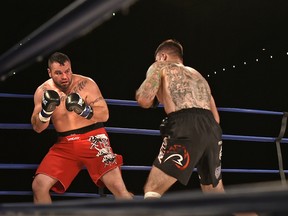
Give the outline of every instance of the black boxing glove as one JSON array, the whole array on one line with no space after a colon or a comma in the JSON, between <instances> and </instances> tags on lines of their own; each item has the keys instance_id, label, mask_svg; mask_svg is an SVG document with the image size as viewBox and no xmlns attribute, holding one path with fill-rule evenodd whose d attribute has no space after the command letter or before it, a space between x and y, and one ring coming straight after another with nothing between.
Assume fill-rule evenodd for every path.
<instances>
[{"instance_id":1,"label":"black boxing glove","mask_svg":"<svg viewBox=\"0 0 288 216\"><path fill-rule=\"evenodd\" d=\"M60 98L59 94L56 91L52 90L46 90L43 95L42 100L42 109L40 113L39 114L39 118L41 122L45 122L44 123L49 121L52 114L56 108L60 103Z\"/></svg>"},{"instance_id":2,"label":"black boxing glove","mask_svg":"<svg viewBox=\"0 0 288 216\"><path fill-rule=\"evenodd\" d=\"M78 93L72 93L68 95L65 102L66 109L71 112L73 111L79 115L87 119L91 119L93 115L93 111L91 106L85 104L85 102Z\"/></svg>"},{"instance_id":3,"label":"black boxing glove","mask_svg":"<svg viewBox=\"0 0 288 216\"><path fill-rule=\"evenodd\" d=\"M168 131L167 127L168 123L168 117L165 117L162 121L159 127L160 131L160 135L164 138L164 137L168 137Z\"/></svg>"},{"instance_id":4,"label":"black boxing glove","mask_svg":"<svg viewBox=\"0 0 288 216\"><path fill-rule=\"evenodd\" d=\"M155 95L152 105L149 107L154 109L157 108L159 106L159 102L156 96Z\"/></svg>"}]
</instances>

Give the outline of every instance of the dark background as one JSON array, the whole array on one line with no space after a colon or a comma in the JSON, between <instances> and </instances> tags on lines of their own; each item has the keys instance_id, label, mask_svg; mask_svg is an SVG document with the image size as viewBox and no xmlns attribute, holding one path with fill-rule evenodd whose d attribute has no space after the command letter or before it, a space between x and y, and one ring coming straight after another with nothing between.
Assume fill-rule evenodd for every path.
<instances>
[{"instance_id":1,"label":"dark background","mask_svg":"<svg viewBox=\"0 0 288 216\"><path fill-rule=\"evenodd\" d=\"M145 77L146 71L154 59L153 53L160 42L169 38L177 39L184 47L184 60L185 64L197 69L209 82L218 107L228 107L267 110L282 112L288 110L287 94L288 62L288 34L287 30L288 14L288 2L284 0L140 0L127 10L118 12L111 18L90 32L57 50L68 54L72 61L73 72L88 76L96 81L106 99L134 100L134 93ZM0 56L67 6L73 1L64 0L58 1L10 0L0 7L1 32ZM0 163L23 164L38 164L56 139L53 129L37 134L31 130L1 129L1 144ZM223 159L223 168L278 169L277 155L275 143L248 142L224 140ZM220 112L221 124L224 134L278 137L281 125L281 116L233 113ZM141 165L150 166L160 147L161 139L157 136L118 134L110 133L111 143L115 153L123 154L125 165ZM145 110L139 107L125 107L109 105L110 118L105 126L112 127L157 129L161 120L165 115L162 108ZM47 57L42 61L33 63L22 69L15 75L0 83L0 93L33 94L36 88L48 78L47 69ZM33 108L33 99L1 98L1 123L29 123ZM1 170L1 191L12 190L27 191L31 190L32 177L35 170ZM280 179L279 174L241 173L223 173L224 185L229 185L276 180ZM138 195L143 194L142 188L149 172L143 171L123 171L123 176L129 190ZM93 193L98 191L84 170L75 180L68 191ZM197 190L200 186L195 172L187 188L177 184L170 190ZM31 196L17 197L13 196L1 196L1 202L22 201L33 201ZM282 148L284 168L287 168L287 146L283 143Z\"/></svg>"}]
</instances>

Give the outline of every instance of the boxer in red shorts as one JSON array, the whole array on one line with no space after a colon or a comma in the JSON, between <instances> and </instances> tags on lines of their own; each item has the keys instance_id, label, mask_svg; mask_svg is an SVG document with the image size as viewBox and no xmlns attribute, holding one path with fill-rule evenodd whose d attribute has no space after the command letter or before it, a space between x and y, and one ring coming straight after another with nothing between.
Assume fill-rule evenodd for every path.
<instances>
[{"instance_id":1,"label":"boxer in red shorts","mask_svg":"<svg viewBox=\"0 0 288 216\"><path fill-rule=\"evenodd\" d=\"M34 109L32 114L31 121L34 130L39 133L46 129L51 121L58 134L58 140L51 148L40 164L36 172L32 185L33 195L35 204L45 204L52 203L51 197L49 193L51 189L56 192L61 193L65 192L73 180L82 168L86 167L93 182L99 186L106 186L113 194L118 199L132 199L131 195L127 190L122 178L120 167L122 164L122 156L113 153L107 133L103 125L109 118L109 111L106 103L97 84L91 78L72 73L71 62L68 56L60 52L56 52L49 57L48 64L48 74L50 78L39 86L34 93Z\"/></svg>"}]
</instances>

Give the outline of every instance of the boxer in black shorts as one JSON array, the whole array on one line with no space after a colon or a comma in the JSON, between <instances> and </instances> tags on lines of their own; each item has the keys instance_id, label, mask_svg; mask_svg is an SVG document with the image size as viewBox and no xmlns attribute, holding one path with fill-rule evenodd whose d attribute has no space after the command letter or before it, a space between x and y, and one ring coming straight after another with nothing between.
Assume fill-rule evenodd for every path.
<instances>
[{"instance_id":1,"label":"boxer in black shorts","mask_svg":"<svg viewBox=\"0 0 288 216\"><path fill-rule=\"evenodd\" d=\"M158 157L154 161L153 165L167 174L176 178L180 182L186 186L194 169L196 166L199 177L201 185L208 185L212 184L215 188L221 178L221 166L222 136L222 131L219 125L215 120L211 112L208 110L197 108L190 108L170 113L165 121L165 123L161 124L161 134L164 138Z\"/></svg>"},{"instance_id":2,"label":"boxer in black shorts","mask_svg":"<svg viewBox=\"0 0 288 216\"><path fill-rule=\"evenodd\" d=\"M155 61L149 68L146 74L146 78L136 92L136 99L139 105L144 108L156 107L159 102L163 104L167 117L160 129L163 138L163 142L159 153L154 162L146 183L144 187L144 199L159 198L177 181L185 185L188 183L194 168L197 168L200 180L201 188L203 192L224 192L221 174L221 160L222 140L221 142L222 131L219 124L220 120L214 99L211 93L210 86L204 77L197 71L190 67L183 65L183 49L181 44L175 40L169 39L160 44L156 50L155 55Z\"/></svg>"}]
</instances>

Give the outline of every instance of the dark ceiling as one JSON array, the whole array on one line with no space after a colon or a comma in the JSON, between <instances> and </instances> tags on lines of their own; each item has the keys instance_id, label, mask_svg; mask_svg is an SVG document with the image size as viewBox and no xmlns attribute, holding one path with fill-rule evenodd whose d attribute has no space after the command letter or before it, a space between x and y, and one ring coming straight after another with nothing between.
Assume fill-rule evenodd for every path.
<instances>
[{"instance_id":1,"label":"dark ceiling","mask_svg":"<svg viewBox=\"0 0 288 216\"><path fill-rule=\"evenodd\" d=\"M288 14L288 1L284 0L139 0L127 10L118 12L111 18L86 35L67 44L59 50L68 54L71 58L74 73L78 73L92 77L97 82L106 98L134 100L134 93L144 78L147 69L153 61L154 50L161 41L168 38L175 38L183 44L185 63L200 71L210 83L218 106L223 107L237 107L281 111L288 110L286 81L288 77L288 34L287 30ZM64 0L59 1L53 0L45 1L33 0L15 0L6 2L0 8L1 30L0 56L1 55L74 1ZM48 78L45 57L44 61L30 64L15 75L0 83L0 92L32 94L38 85Z\"/></svg>"}]
</instances>

